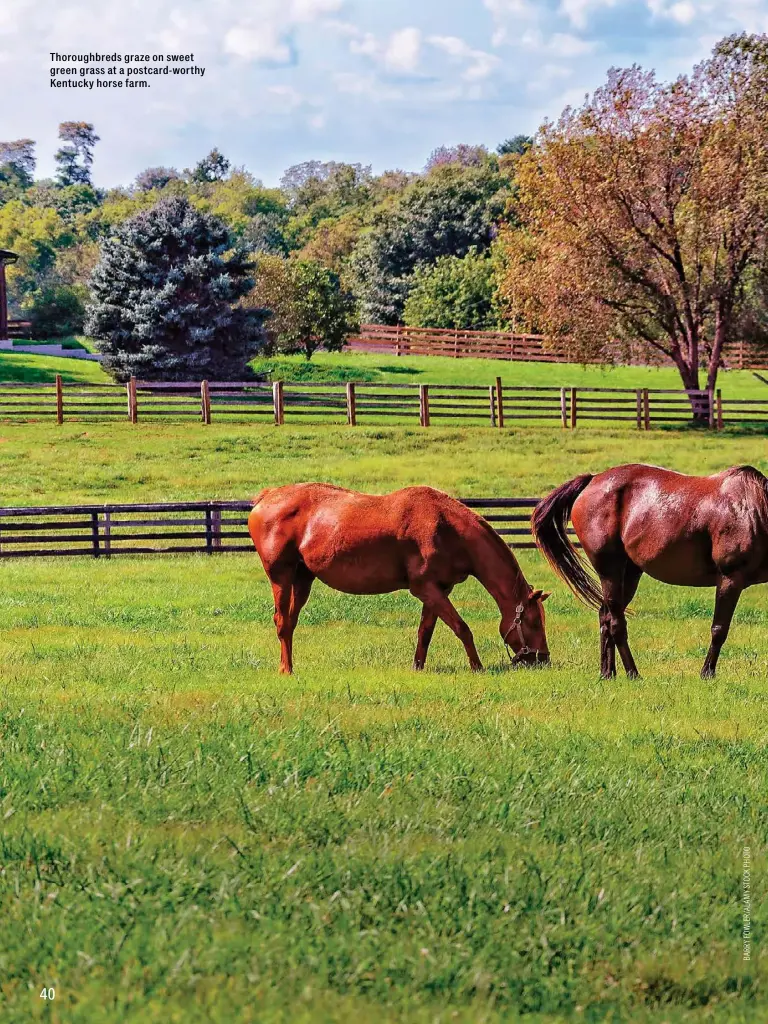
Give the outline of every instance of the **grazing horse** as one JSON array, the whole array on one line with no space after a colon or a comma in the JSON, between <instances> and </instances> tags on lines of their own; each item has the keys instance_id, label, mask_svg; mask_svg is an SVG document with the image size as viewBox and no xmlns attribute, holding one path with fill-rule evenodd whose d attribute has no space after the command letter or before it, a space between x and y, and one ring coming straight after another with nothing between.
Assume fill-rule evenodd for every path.
<instances>
[{"instance_id":1,"label":"grazing horse","mask_svg":"<svg viewBox=\"0 0 768 1024\"><path fill-rule=\"evenodd\" d=\"M645 465L624 465L597 475L578 476L555 490L537 506L532 518L532 529L539 548L562 579L588 604L599 609L601 648L601 673L604 679L615 676L617 646L627 675L634 678L638 672L628 644L625 610L635 595L642 573L672 585L717 588L710 646L700 675L712 678L740 595L747 587L768 581L768 479L751 466L732 468L713 476L695 477ZM569 517L586 555L599 578L599 586L566 534Z\"/></svg>"},{"instance_id":2,"label":"grazing horse","mask_svg":"<svg viewBox=\"0 0 768 1024\"><path fill-rule=\"evenodd\" d=\"M477 578L498 604L502 617L500 630L503 639L515 652L517 665L549 662L542 603L549 596L530 587L509 547L486 521L455 499L430 487L411 487L383 496L368 495L320 483L306 483L265 490L255 498L247 526L273 589L276 627L281 646L281 674L292 673L292 640L301 609L307 601L315 578L337 591L357 595L377 595L405 589L424 603L413 668L423 669L437 618L442 619L463 643L473 670L483 669L471 632L448 598L453 588L471 575Z\"/></svg>"}]
</instances>

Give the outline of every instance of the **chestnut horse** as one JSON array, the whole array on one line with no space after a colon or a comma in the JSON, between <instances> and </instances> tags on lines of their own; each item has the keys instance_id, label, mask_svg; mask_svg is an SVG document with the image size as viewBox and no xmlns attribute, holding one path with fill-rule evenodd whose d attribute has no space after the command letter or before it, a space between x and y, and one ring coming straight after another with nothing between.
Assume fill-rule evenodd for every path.
<instances>
[{"instance_id":1,"label":"chestnut horse","mask_svg":"<svg viewBox=\"0 0 768 1024\"><path fill-rule=\"evenodd\" d=\"M736 467L709 477L697 477L643 465L624 465L594 476L579 476L556 489L538 505L531 520L537 545L558 574L586 604L599 608L602 677L615 677L617 646L627 675L634 678L638 672L628 644L625 610L635 595L642 573L672 585L717 588L710 646L700 675L712 678L740 596L744 588L768 581L768 479L751 466ZM599 586L566 534L569 517L586 555L599 578Z\"/></svg>"},{"instance_id":2,"label":"chestnut horse","mask_svg":"<svg viewBox=\"0 0 768 1024\"><path fill-rule=\"evenodd\" d=\"M267 489L257 496L247 526L273 588L276 627L281 646L281 673L292 673L292 640L298 619L316 577L335 590L354 595L377 595L405 589L424 603L413 668L423 669L437 618L442 619L463 643L473 670L483 669L471 632L448 598L453 588L471 575L478 579L501 609L501 637L515 652L517 665L549 662L542 603L549 595L531 589L509 547L484 519L450 496L428 487L410 487L385 496L367 495L318 482Z\"/></svg>"}]
</instances>

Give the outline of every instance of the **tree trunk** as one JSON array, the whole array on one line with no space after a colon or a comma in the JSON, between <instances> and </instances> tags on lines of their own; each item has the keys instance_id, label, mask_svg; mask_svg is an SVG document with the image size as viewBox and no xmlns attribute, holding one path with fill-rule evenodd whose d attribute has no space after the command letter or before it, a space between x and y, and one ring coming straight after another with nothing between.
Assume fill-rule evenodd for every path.
<instances>
[{"instance_id":1,"label":"tree trunk","mask_svg":"<svg viewBox=\"0 0 768 1024\"><path fill-rule=\"evenodd\" d=\"M710 392L715 389L724 345L730 332L731 318L730 310L725 305L720 304L716 312L714 340L708 368L707 387Z\"/></svg>"},{"instance_id":2,"label":"tree trunk","mask_svg":"<svg viewBox=\"0 0 768 1024\"><path fill-rule=\"evenodd\" d=\"M672 346L671 355L679 371L685 390L689 392L698 392L698 394L689 394L693 420L699 424L709 424L709 403L707 397L700 393L699 376L699 339L695 333L685 339L687 352L684 353L677 337L672 338Z\"/></svg>"}]
</instances>

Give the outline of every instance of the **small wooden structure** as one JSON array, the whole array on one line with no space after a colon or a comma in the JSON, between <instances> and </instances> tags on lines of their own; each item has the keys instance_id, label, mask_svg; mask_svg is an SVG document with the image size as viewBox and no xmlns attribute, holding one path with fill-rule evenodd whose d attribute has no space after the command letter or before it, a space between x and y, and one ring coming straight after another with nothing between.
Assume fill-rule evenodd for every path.
<instances>
[{"instance_id":1,"label":"small wooden structure","mask_svg":"<svg viewBox=\"0 0 768 1024\"><path fill-rule=\"evenodd\" d=\"M18 255L10 250L0 249L0 340L8 340L8 318L7 287L5 269L6 265L14 264L18 259Z\"/></svg>"}]
</instances>

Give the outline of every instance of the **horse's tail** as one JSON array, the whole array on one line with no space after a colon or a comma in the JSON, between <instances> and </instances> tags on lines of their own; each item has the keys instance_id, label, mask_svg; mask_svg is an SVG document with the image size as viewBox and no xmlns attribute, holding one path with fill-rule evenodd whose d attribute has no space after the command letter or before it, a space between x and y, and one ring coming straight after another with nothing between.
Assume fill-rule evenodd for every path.
<instances>
[{"instance_id":1,"label":"horse's tail","mask_svg":"<svg viewBox=\"0 0 768 1024\"><path fill-rule=\"evenodd\" d=\"M558 487L538 504L532 516L531 525L533 535L538 547L559 577L564 580L577 596L589 605L599 607L603 602L602 593L586 561L574 547L567 534L567 528L571 512L575 501L593 479L592 475L587 474L575 478Z\"/></svg>"}]
</instances>

